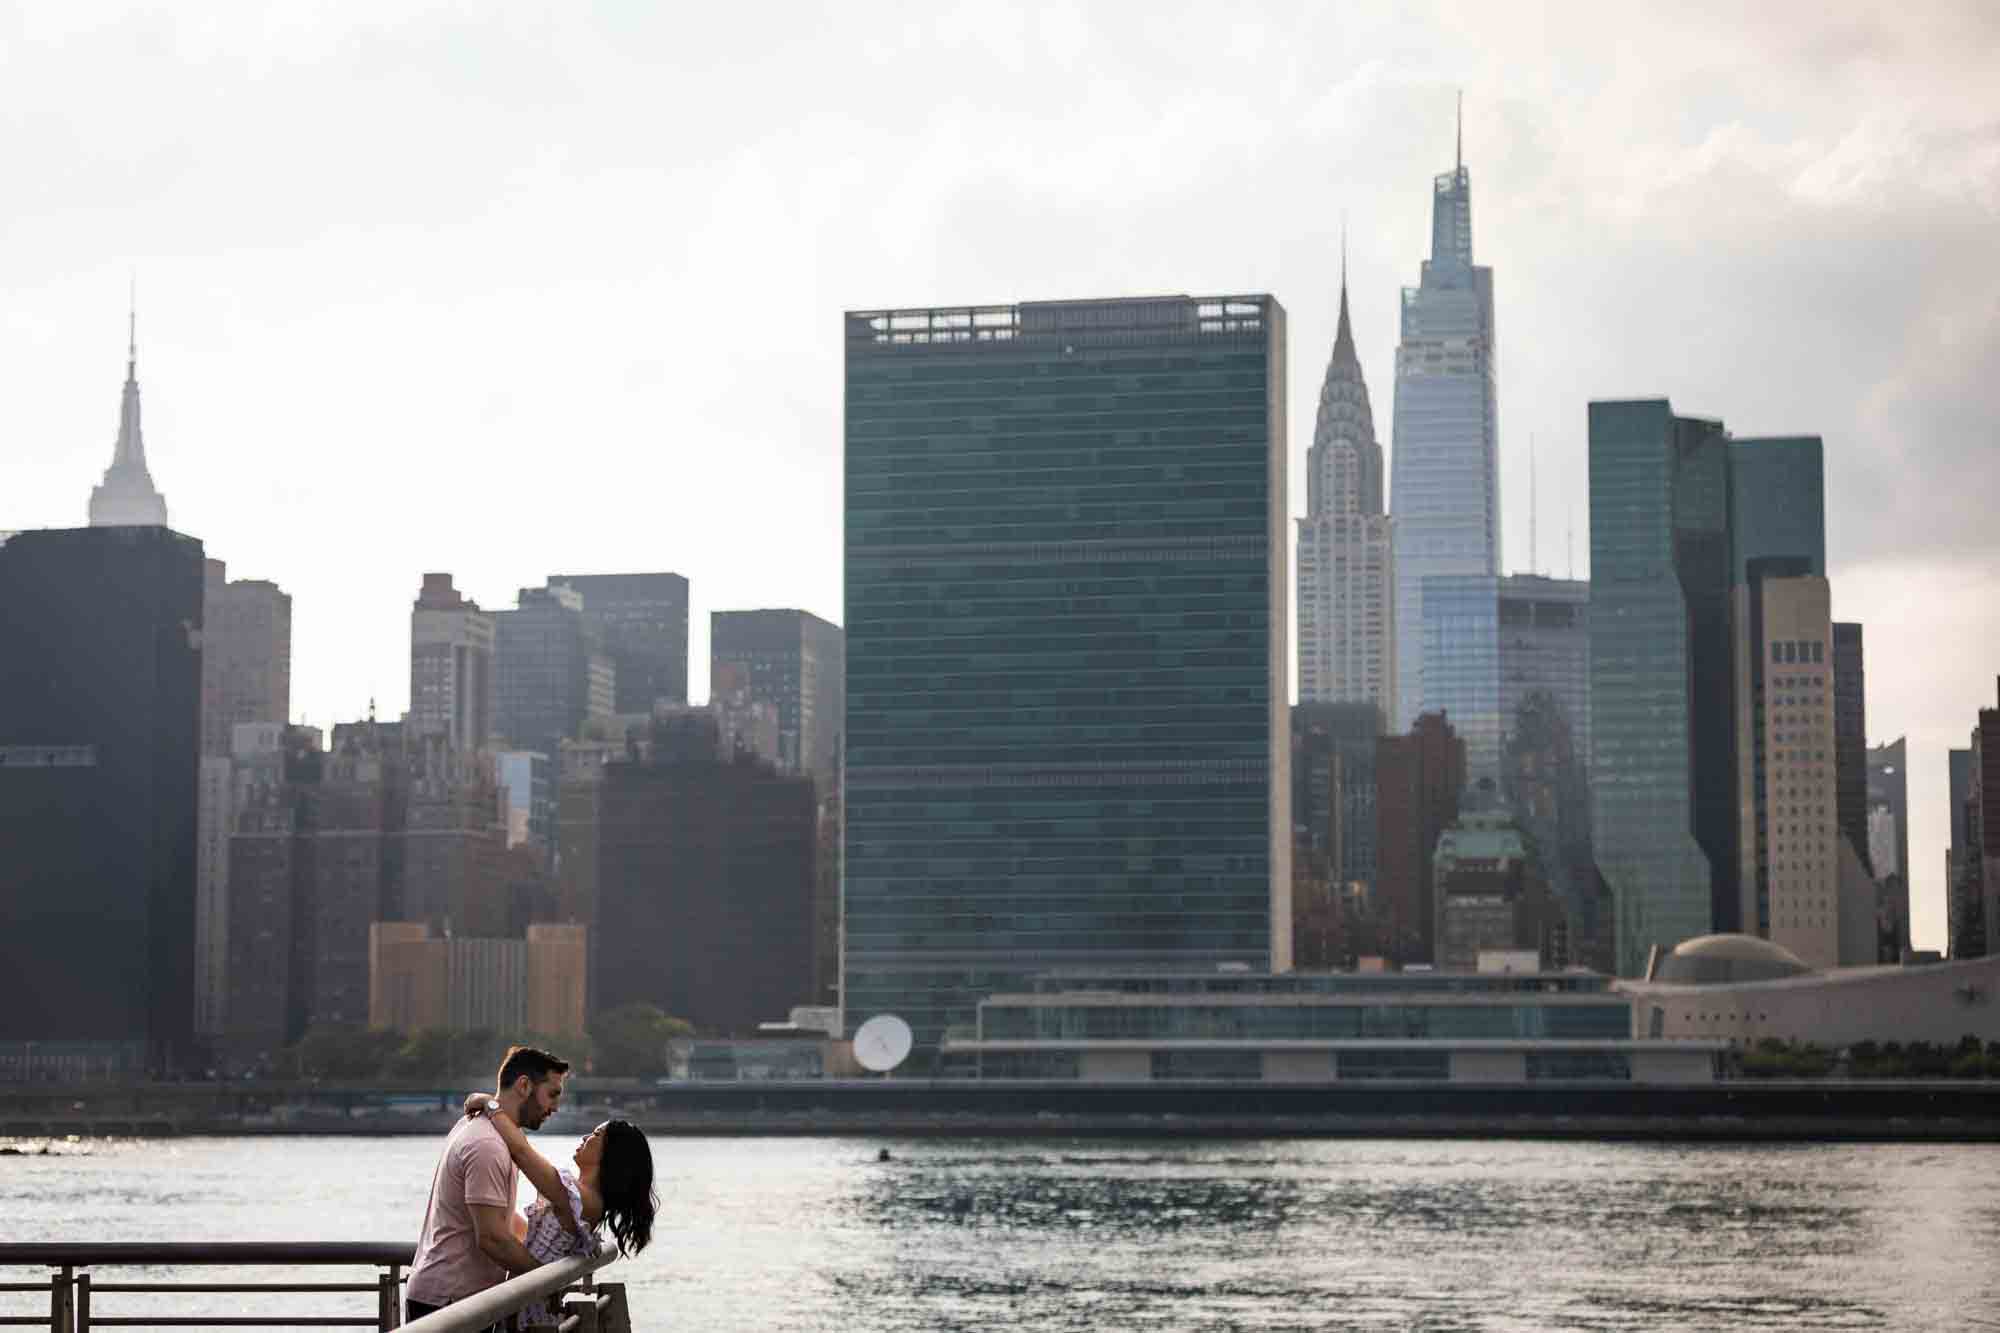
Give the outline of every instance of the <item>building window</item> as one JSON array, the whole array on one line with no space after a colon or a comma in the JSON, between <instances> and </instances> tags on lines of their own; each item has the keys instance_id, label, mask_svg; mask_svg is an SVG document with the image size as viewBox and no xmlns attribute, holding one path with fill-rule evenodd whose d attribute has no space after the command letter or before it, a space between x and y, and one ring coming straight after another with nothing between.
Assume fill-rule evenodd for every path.
<instances>
[{"instance_id":1,"label":"building window","mask_svg":"<svg viewBox=\"0 0 2000 1333\"><path fill-rule=\"evenodd\" d=\"M1526 1077L1530 1080L1581 1080L1585 1079L1631 1081L1630 1057L1621 1051L1561 1051L1557 1052L1530 1052L1526 1057Z\"/></svg>"},{"instance_id":2,"label":"building window","mask_svg":"<svg viewBox=\"0 0 2000 1333\"><path fill-rule=\"evenodd\" d=\"M1254 1051L1154 1051L1151 1056L1151 1075L1154 1080L1197 1079L1224 1080L1259 1080L1262 1076L1262 1053Z\"/></svg>"},{"instance_id":3,"label":"building window","mask_svg":"<svg viewBox=\"0 0 2000 1333\"><path fill-rule=\"evenodd\" d=\"M1449 1076L1449 1052L1442 1050L1369 1050L1365 1051L1339 1051L1336 1056L1336 1076L1340 1079L1406 1079L1447 1080Z\"/></svg>"}]
</instances>

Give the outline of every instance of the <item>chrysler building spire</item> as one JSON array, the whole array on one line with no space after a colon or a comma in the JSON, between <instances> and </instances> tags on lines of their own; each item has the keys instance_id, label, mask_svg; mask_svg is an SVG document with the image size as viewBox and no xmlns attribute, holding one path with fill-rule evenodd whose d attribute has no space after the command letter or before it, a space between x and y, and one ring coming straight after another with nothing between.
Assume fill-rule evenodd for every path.
<instances>
[{"instance_id":1,"label":"chrysler building spire","mask_svg":"<svg viewBox=\"0 0 2000 1333\"><path fill-rule=\"evenodd\" d=\"M1353 333L1348 290L1346 228L1343 218L1341 245L1341 280L1336 334L1322 385L1312 444L1307 452L1308 512L1298 523L1298 680L1302 703L1369 703L1386 713L1395 703L1396 652L1391 519L1383 511L1383 453L1375 434L1372 411Z\"/></svg>"},{"instance_id":2,"label":"chrysler building spire","mask_svg":"<svg viewBox=\"0 0 2000 1333\"><path fill-rule=\"evenodd\" d=\"M136 375L136 299L128 307L128 364L121 405L120 422L112 463L105 473L102 483L93 489L89 505L90 526L167 526L166 502L153 483L145 459L139 388Z\"/></svg>"}]
</instances>

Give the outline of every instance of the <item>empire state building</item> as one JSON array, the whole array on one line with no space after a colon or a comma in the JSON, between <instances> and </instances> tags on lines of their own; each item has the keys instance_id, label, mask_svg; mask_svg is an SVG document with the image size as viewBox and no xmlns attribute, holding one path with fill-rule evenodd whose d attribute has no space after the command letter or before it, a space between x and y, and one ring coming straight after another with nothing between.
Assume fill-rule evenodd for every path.
<instances>
[{"instance_id":1,"label":"empire state building","mask_svg":"<svg viewBox=\"0 0 2000 1333\"><path fill-rule=\"evenodd\" d=\"M123 389L119 430L112 461L101 483L93 489L89 504L89 525L93 527L112 526L168 526L166 502L155 486L146 464L141 417L140 392L136 376L136 317L130 323L127 376Z\"/></svg>"}]
</instances>

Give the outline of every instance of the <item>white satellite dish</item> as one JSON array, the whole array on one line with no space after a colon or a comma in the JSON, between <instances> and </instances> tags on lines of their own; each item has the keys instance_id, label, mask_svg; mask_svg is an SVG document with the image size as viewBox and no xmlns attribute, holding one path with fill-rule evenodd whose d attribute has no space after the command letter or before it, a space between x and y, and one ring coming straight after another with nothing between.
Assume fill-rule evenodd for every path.
<instances>
[{"instance_id":1,"label":"white satellite dish","mask_svg":"<svg viewBox=\"0 0 2000 1333\"><path fill-rule=\"evenodd\" d=\"M868 1019L856 1030L852 1045L856 1060L867 1070L877 1073L888 1073L902 1063L910 1054L913 1044L913 1034L907 1023L893 1014L879 1014Z\"/></svg>"}]
</instances>

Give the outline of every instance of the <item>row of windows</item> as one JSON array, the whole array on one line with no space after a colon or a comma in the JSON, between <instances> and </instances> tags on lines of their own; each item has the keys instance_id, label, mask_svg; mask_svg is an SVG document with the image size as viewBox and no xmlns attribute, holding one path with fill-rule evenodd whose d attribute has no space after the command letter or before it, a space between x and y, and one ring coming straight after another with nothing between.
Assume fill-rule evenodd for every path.
<instances>
[{"instance_id":1,"label":"row of windows","mask_svg":"<svg viewBox=\"0 0 2000 1333\"><path fill-rule=\"evenodd\" d=\"M1367 1003L1308 1005L1232 1005L1006 1006L990 1002L981 1009L980 1028L982 1039L1097 1040L1242 1040L1411 1038L1448 1039L1618 1038L1630 1033L1630 1006L1617 1001L1601 1004L1438 1005Z\"/></svg>"},{"instance_id":2,"label":"row of windows","mask_svg":"<svg viewBox=\"0 0 2000 1333\"><path fill-rule=\"evenodd\" d=\"M1824 643L1818 640L1802 641L1784 640L1771 642L1771 662L1775 664L1823 663Z\"/></svg>"},{"instance_id":3,"label":"row of windows","mask_svg":"<svg viewBox=\"0 0 2000 1333\"><path fill-rule=\"evenodd\" d=\"M1407 1050L1337 1051L1328 1071L1341 1080L1402 1080L1447 1081L1451 1075L1451 1053L1443 1051ZM1263 1078L1263 1055L1256 1051L1151 1051L1147 1070L1153 1080L1203 1080L1258 1081ZM1631 1058L1622 1051L1527 1052L1524 1062L1527 1080L1631 1080ZM979 1077L992 1079L1076 1080L1082 1077L1082 1056L1074 1051L982 1053L978 1058Z\"/></svg>"}]
</instances>

